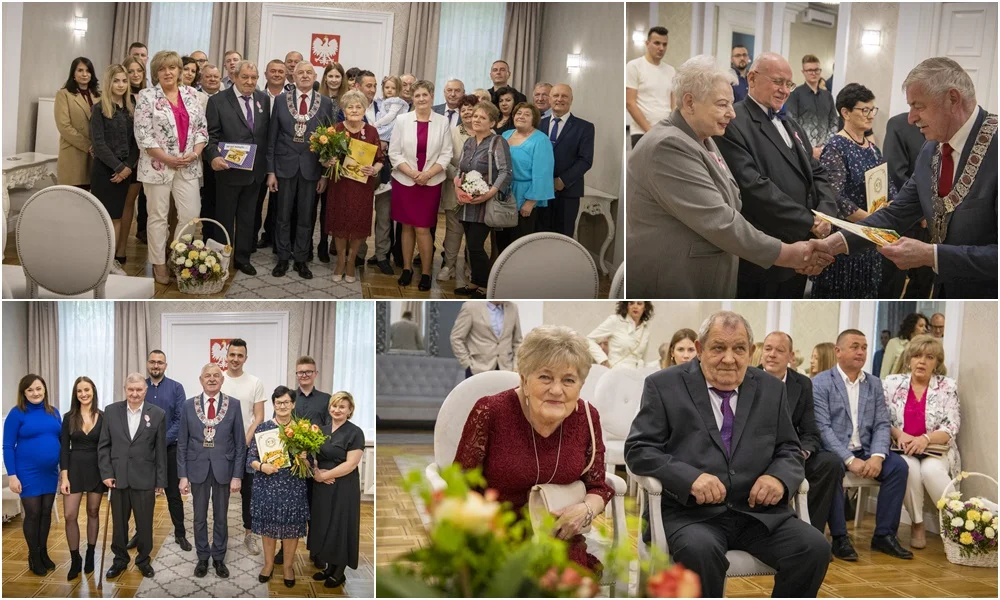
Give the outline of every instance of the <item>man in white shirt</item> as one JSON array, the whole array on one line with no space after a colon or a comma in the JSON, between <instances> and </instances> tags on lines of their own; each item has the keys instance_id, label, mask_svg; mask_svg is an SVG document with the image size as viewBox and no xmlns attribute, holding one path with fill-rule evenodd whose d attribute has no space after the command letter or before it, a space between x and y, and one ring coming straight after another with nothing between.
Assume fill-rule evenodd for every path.
<instances>
[{"instance_id":1,"label":"man in white shirt","mask_svg":"<svg viewBox=\"0 0 1000 600\"><path fill-rule=\"evenodd\" d=\"M460 121L460 103L465 94L465 87L463 82L457 79L453 79L446 82L444 89L445 102L434 106L432 111L445 116L449 119L449 127L455 127L459 125Z\"/></svg>"},{"instance_id":2,"label":"man in white shirt","mask_svg":"<svg viewBox=\"0 0 1000 600\"><path fill-rule=\"evenodd\" d=\"M654 26L648 31L645 55L630 61L626 64L626 107L630 117L632 147L656 123L669 115L673 108L674 101L672 92L675 69L663 61L668 43L668 30L661 26Z\"/></svg>"},{"instance_id":3,"label":"man in white shirt","mask_svg":"<svg viewBox=\"0 0 1000 600\"><path fill-rule=\"evenodd\" d=\"M402 88L399 93L400 98L406 101L412 111L413 95L413 85L416 83L417 79L412 73L406 73L400 76L400 80L402 84Z\"/></svg>"},{"instance_id":4,"label":"man in white shirt","mask_svg":"<svg viewBox=\"0 0 1000 600\"><path fill-rule=\"evenodd\" d=\"M897 534L908 475L908 466L901 457L890 451L891 436L888 411L881 382L878 378L862 370L867 359L867 341L864 333L855 329L847 329L838 336L835 347L837 365L813 378L815 417L824 448L840 457L849 472L858 478L876 480L880 485L878 496L874 533L870 548L898 558L911 559L914 555L899 544ZM837 486L829 517L833 556L847 560L857 556L847 535L843 487Z\"/></svg>"},{"instance_id":5,"label":"man in white shirt","mask_svg":"<svg viewBox=\"0 0 1000 600\"><path fill-rule=\"evenodd\" d=\"M230 340L227 355L227 365L221 390L225 394L240 401L246 446L249 447L256 429L264 420L264 404L268 399L262 384L256 376L244 372L243 368L248 357L247 344L242 338ZM252 490L252 475L244 470L240 472L243 476L241 491L243 523L245 531L244 544L248 552L253 555L260 554L260 548L255 536L251 531L251 515L250 511Z\"/></svg>"}]
</instances>

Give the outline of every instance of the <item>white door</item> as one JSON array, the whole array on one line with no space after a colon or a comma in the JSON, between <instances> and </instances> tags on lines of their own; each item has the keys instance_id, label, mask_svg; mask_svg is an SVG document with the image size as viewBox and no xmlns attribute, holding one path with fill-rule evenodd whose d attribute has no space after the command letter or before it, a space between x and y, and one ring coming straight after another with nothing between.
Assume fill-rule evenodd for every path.
<instances>
[{"instance_id":1,"label":"white door","mask_svg":"<svg viewBox=\"0 0 1000 600\"><path fill-rule=\"evenodd\" d=\"M751 36L756 36L756 13L757 7L751 3L738 3L734 4L718 4L716 45L715 52L716 59L720 65L729 65L731 61L732 41L733 33L739 33ZM755 48L754 53L759 55L762 40L754 38L754 44Z\"/></svg>"},{"instance_id":2,"label":"white door","mask_svg":"<svg viewBox=\"0 0 1000 600\"><path fill-rule=\"evenodd\" d=\"M995 114L998 110L997 89L997 3L946 3L942 5L939 26L937 56L946 56L956 61L968 72L974 83L979 104Z\"/></svg>"}]
</instances>

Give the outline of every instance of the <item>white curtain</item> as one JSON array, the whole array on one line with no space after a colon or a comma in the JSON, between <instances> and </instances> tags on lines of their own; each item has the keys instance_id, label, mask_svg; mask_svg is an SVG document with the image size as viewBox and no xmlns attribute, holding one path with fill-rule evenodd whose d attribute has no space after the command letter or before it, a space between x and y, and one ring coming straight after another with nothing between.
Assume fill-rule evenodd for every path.
<instances>
[{"instance_id":1,"label":"white curtain","mask_svg":"<svg viewBox=\"0 0 1000 600\"><path fill-rule=\"evenodd\" d=\"M492 63L501 58L505 15L505 3L489 2L476 3L456 2L446 2L441 4L441 13L435 82L435 103L443 102L443 92L446 82L451 79L463 80L467 94L478 88L489 89L492 85L489 75Z\"/></svg>"},{"instance_id":2,"label":"white curtain","mask_svg":"<svg viewBox=\"0 0 1000 600\"><path fill-rule=\"evenodd\" d=\"M78 376L86 376L93 380L98 393L99 406L103 408L122 396L121 390L124 382L114 382L115 348L115 325L114 302L110 301L59 302L59 410L63 415L70 409L73 383Z\"/></svg>"},{"instance_id":3,"label":"white curtain","mask_svg":"<svg viewBox=\"0 0 1000 600\"><path fill-rule=\"evenodd\" d=\"M172 50L177 52L182 56L188 55L196 50L208 52L210 47L213 10L213 2L154 2L152 6L147 47L150 61L157 51ZM222 67L221 63L222 57L210 57L210 61L218 61L217 66Z\"/></svg>"},{"instance_id":4,"label":"white curtain","mask_svg":"<svg viewBox=\"0 0 1000 600\"><path fill-rule=\"evenodd\" d=\"M374 302L362 301L338 301L336 305L335 340L332 393L343 390L351 393L355 401L355 411L352 421L364 430L366 440L374 440L375 432L375 392L374 377L375 317Z\"/></svg>"}]
</instances>

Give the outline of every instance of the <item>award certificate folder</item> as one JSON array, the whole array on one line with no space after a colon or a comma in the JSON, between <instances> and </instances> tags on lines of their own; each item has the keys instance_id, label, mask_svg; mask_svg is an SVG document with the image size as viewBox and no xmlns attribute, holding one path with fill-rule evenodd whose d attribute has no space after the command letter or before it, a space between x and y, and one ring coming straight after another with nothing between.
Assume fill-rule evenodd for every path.
<instances>
[{"instance_id":1,"label":"award certificate folder","mask_svg":"<svg viewBox=\"0 0 1000 600\"><path fill-rule=\"evenodd\" d=\"M363 183L368 183L369 177L365 175L361 172L361 168L365 166L372 166L378 149L376 145L352 138L349 146L350 150L350 154L344 158L341 170L341 176Z\"/></svg>"},{"instance_id":2,"label":"award certificate folder","mask_svg":"<svg viewBox=\"0 0 1000 600\"><path fill-rule=\"evenodd\" d=\"M279 468L286 468L290 466L290 460L283 443L280 438L280 429L277 428L254 434L257 445L261 463L267 462Z\"/></svg>"},{"instance_id":3,"label":"award certificate folder","mask_svg":"<svg viewBox=\"0 0 1000 600\"><path fill-rule=\"evenodd\" d=\"M873 213L882 208L888 204L887 191L888 193L888 184L887 163L883 163L865 172L865 179L866 195L868 206L868 212Z\"/></svg>"},{"instance_id":4,"label":"award certificate folder","mask_svg":"<svg viewBox=\"0 0 1000 600\"><path fill-rule=\"evenodd\" d=\"M835 218L814 210L812 212L820 218L845 231L867 239L877 245L882 246L888 245L894 242L900 238L899 234L892 230L865 226Z\"/></svg>"},{"instance_id":5,"label":"award certificate folder","mask_svg":"<svg viewBox=\"0 0 1000 600\"><path fill-rule=\"evenodd\" d=\"M245 144L220 142L218 145L220 156L229 164L230 168L245 170L253 170L257 146L256 144Z\"/></svg>"}]
</instances>

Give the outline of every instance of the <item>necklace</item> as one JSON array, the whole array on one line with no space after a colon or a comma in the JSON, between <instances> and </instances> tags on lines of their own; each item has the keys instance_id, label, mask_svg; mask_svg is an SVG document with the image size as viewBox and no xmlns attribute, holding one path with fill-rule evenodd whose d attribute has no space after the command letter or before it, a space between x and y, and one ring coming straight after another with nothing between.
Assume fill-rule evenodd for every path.
<instances>
[{"instance_id":1,"label":"necklace","mask_svg":"<svg viewBox=\"0 0 1000 600\"><path fill-rule=\"evenodd\" d=\"M292 420L290 417L288 421L284 423L283 423L279 421L277 416L275 416L273 420L277 425L282 426L286 426L290 424Z\"/></svg>"},{"instance_id":2,"label":"necklace","mask_svg":"<svg viewBox=\"0 0 1000 600\"><path fill-rule=\"evenodd\" d=\"M540 483L540 463L537 450L537 445L535 437L536 433L530 414L530 408L528 407L529 399L525 393L526 414L528 417L536 463L536 485ZM560 459L564 428L562 423L559 424L560 436L555 465L552 474L546 484L551 483L554 477L557 472Z\"/></svg>"},{"instance_id":3,"label":"necklace","mask_svg":"<svg viewBox=\"0 0 1000 600\"><path fill-rule=\"evenodd\" d=\"M845 126L843 130L850 140L860 147L864 147L867 142L862 133L862 141L858 142Z\"/></svg>"}]
</instances>

